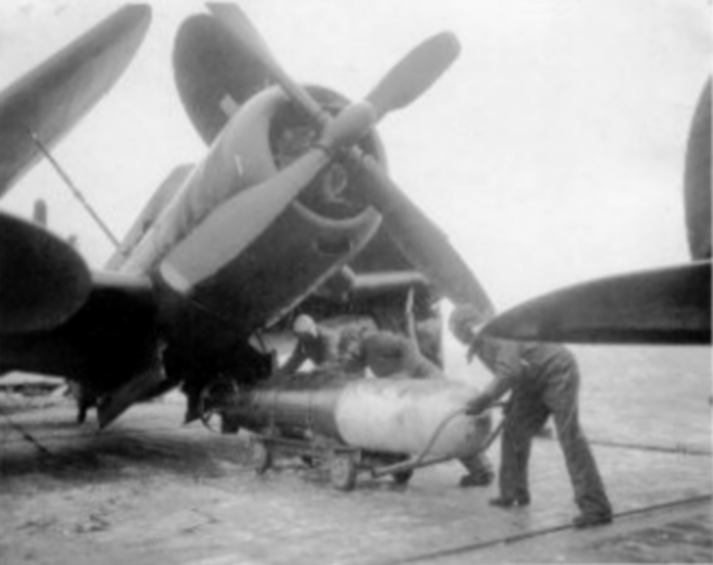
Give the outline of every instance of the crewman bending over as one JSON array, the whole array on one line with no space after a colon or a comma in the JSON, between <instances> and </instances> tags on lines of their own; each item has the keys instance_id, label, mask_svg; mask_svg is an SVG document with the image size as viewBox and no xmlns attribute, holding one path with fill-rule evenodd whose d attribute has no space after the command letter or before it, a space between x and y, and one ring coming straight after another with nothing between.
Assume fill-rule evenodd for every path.
<instances>
[{"instance_id":1,"label":"crewman bending over","mask_svg":"<svg viewBox=\"0 0 713 565\"><path fill-rule=\"evenodd\" d=\"M279 369L280 374L290 376L296 373L307 360L311 361L315 367L324 370L332 370L350 374L364 374L364 364L361 358L360 337L355 329L350 331L334 329L318 324L308 315L301 314L296 319L293 325L293 330L297 343L290 357Z\"/></svg>"},{"instance_id":2,"label":"crewman bending over","mask_svg":"<svg viewBox=\"0 0 713 565\"><path fill-rule=\"evenodd\" d=\"M413 313L413 288L407 295L405 309L406 335L385 330L374 331L365 334L362 339L360 355L364 363L376 377L387 377L399 375L417 379L432 378L444 378L441 368L426 357L421 351L418 341Z\"/></svg>"},{"instance_id":3,"label":"crewman bending over","mask_svg":"<svg viewBox=\"0 0 713 565\"><path fill-rule=\"evenodd\" d=\"M583 528L612 522L612 510L587 440L580 426L578 414L578 400L580 376L576 361L572 354L562 345L508 341L486 337L479 332L483 324L477 312L469 306L461 306L453 312L449 324L456 338L468 347L468 361L476 354L495 376L481 394L470 402L469 413L477 416L509 391L511 395L503 429L499 478L500 496L490 501L492 505L504 507L529 505L530 499L528 480L528 463L533 435L543 426L548 417L552 414L574 492L575 501L582 513L574 519L574 527Z\"/></svg>"}]
</instances>

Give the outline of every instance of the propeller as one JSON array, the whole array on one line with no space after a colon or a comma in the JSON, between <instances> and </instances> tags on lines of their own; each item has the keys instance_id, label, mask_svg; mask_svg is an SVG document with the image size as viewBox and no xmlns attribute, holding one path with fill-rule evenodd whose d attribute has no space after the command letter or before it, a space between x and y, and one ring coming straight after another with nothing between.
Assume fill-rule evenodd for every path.
<instances>
[{"instance_id":1,"label":"propeller","mask_svg":"<svg viewBox=\"0 0 713 565\"><path fill-rule=\"evenodd\" d=\"M484 318L492 317L494 309L487 295L473 274L446 238L388 177L379 164L356 147L346 151L351 171L359 173L369 187L369 200L383 216L385 228L408 260L428 277L441 292L457 303L466 303L476 307ZM441 75L458 55L460 46L452 33L441 33L420 44L395 66L367 96L363 104L372 110L371 127L387 113L409 104L426 91ZM207 6L219 22L233 34L234 39L261 61L285 91L305 111L322 126L330 123L330 117L301 85L292 80L277 61L260 35L240 9L234 4L211 3Z\"/></svg>"},{"instance_id":2,"label":"propeller","mask_svg":"<svg viewBox=\"0 0 713 565\"><path fill-rule=\"evenodd\" d=\"M318 144L291 164L263 183L238 193L212 213L169 253L162 263L160 269L163 276L177 291L186 292L197 283L209 277L248 247L292 202L299 194L332 159L334 152L340 147L357 142L373 126L374 112L369 104L357 103L346 108L324 128Z\"/></svg>"},{"instance_id":3,"label":"propeller","mask_svg":"<svg viewBox=\"0 0 713 565\"><path fill-rule=\"evenodd\" d=\"M584 283L552 292L519 305L501 314L482 329L484 334L506 339L579 343L640 344L711 344L711 261L699 261L683 265L610 277Z\"/></svg>"}]
</instances>

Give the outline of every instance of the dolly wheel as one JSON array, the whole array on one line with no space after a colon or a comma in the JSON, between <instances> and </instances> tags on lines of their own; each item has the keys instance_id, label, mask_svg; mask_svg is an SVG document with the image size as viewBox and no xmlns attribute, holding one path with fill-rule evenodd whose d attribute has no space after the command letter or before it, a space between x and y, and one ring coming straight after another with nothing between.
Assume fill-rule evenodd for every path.
<instances>
[{"instance_id":1,"label":"dolly wheel","mask_svg":"<svg viewBox=\"0 0 713 565\"><path fill-rule=\"evenodd\" d=\"M393 473L392 477L395 484L400 485L406 485L410 480L413 474L413 470L408 470L404 471Z\"/></svg>"},{"instance_id":2,"label":"dolly wheel","mask_svg":"<svg viewBox=\"0 0 713 565\"><path fill-rule=\"evenodd\" d=\"M355 463L352 457L347 454L334 454L330 460L330 479L333 486L338 490L349 491L353 489L355 485L357 472Z\"/></svg>"},{"instance_id":3,"label":"dolly wheel","mask_svg":"<svg viewBox=\"0 0 713 565\"><path fill-rule=\"evenodd\" d=\"M259 440L255 440L252 444L252 460L253 466L257 474L260 475L264 474L272 465L273 459L272 451L267 447L263 441Z\"/></svg>"}]
</instances>

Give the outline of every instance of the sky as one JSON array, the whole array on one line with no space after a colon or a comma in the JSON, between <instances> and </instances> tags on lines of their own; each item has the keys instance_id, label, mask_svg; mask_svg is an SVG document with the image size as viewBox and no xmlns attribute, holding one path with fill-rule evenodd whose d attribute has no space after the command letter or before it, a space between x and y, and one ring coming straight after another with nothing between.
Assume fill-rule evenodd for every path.
<instances>
[{"instance_id":1,"label":"sky","mask_svg":"<svg viewBox=\"0 0 713 565\"><path fill-rule=\"evenodd\" d=\"M448 29L461 41L462 53L440 81L412 105L386 117L378 128L386 147L391 177L444 230L501 310L555 288L610 274L688 261L683 219L682 180L686 138L696 100L711 69L711 3L707 0L243 0L239 2L285 68L296 80L327 85L355 100L364 97L389 68L422 40ZM206 150L182 109L173 80L171 57L176 30L184 18L205 10L201 2L176 0L153 3L153 19L145 42L119 83L52 153L115 233L122 235L161 182L177 164L198 161ZM108 0L3 0L0 11L0 88L3 88L121 5ZM62 235L77 234L81 251L92 267L100 268L113 247L46 162L26 174L0 203L0 208L28 217L35 199L42 196L50 205L50 229Z\"/></svg>"}]
</instances>

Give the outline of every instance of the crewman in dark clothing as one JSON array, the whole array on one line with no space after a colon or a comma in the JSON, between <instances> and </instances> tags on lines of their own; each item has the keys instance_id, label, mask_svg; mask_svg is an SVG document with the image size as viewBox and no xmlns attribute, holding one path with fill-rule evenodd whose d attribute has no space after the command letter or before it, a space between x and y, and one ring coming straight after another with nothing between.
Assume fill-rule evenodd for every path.
<instances>
[{"instance_id":1,"label":"crewman in dark clothing","mask_svg":"<svg viewBox=\"0 0 713 565\"><path fill-rule=\"evenodd\" d=\"M389 331L383 330L366 333L361 340L361 355L365 363L376 377L387 377L398 374L411 378L420 379L435 377L442 377L442 370L423 355L414 340L406 336Z\"/></svg>"},{"instance_id":2,"label":"crewman in dark clothing","mask_svg":"<svg viewBox=\"0 0 713 565\"><path fill-rule=\"evenodd\" d=\"M367 366L376 377L388 377L398 374L412 378L442 377L441 368L427 358L421 353L416 335L415 324L412 313L413 293L409 292L406 307L407 335L378 329L375 324L335 329L316 323L310 316L303 314L297 317L293 325L293 331L297 339L297 344L291 356L279 371L284 374L294 374L305 361L310 360L316 367L337 369L350 374L364 374Z\"/></svg>"},{"instance_id":3,"label":"crewman in dark clothing","mask_svg":"<svg viewBox=\"0 0 713 565\"><path fill-rule=\"evenodd\" d=\"M346 332L319 325L308 315L302 314L297 317L293 325L293 331L297 339L297 343L291 356L280 368L280 373L284 375L293 375L308 359L319 369L331 369L350 374L364 374L364 365L361 359L360 340L359 332Z\"/></svg>"},{"instance_id":4,"label":"crewman in dark clothing","mask_svg":"<svg viewBox=\"0 0 713 565\"><path fill-rule=\"evenodd\" d=\"M384 330L367 332L361 339L361 356L364 362L376 377L388 377L394 375L401 375L416 379L434 378L443 378L442 369L424 355L421 351L416 329L416 324L413 313L414 293L412 289L408 292L405 307L406 335Z\"/></svg>"},{"instance_id":5,"label":"crewman in dark clothing","mask_svg":"<svg viewBox=\"0 0 713 565\"><path fill-rule=\"evenodd\" d=\"M499 480L500 496L490 503L501 507L524 506L530 503L527 471L532 439L552 413L574 492L575 501L581 512L574 520L575 527L583 528L612 522L612 510L594 459L585 436L580 426L578 414L579 373L575 357L561 345L500 340L479 335L482 323L474 309L465 306L456 309L450 319L450 328L458 340L469 346L468 359L476 355L488 367L495 377L479 396L469 403L470 414L479 414L509 391L511 395L505 417L501 447L501 460Z\"/></svg>"},{"instance_id":6,"label":"crewman in dark clothing","mask_svg":"<svg viewBox=\"0 0 713 565\"><path fill-rule=\"evenodd\" d=\"M93 393L87 385L79 383L75 381L67 380L68 386L68 393L75 398L77 405L77 424L83 424L86 420L88 410L97 406L98 399L97 395Z\"/></svg>"},{"instance_id":7,"label":"crewman in dark clothing","mask_svg":"<svg viewBox=\"0 0 713 565\"><path fill-rule=\"evenodd\" d=\"M281 373L287 375L294 374L308 359L319 369L332 369L351 374L364 374L367 366L376 377L388 377L399 374L413 378L425 378L442 376L441 369L429 360L421 353L415 340L394 332L372 328L363 328L359 331L336 330L316 323L312 318L306 315L299 315L293 326L293 331L297 339L297 344L291 356L280 369Z\"/></svg>"}]
</instances>

